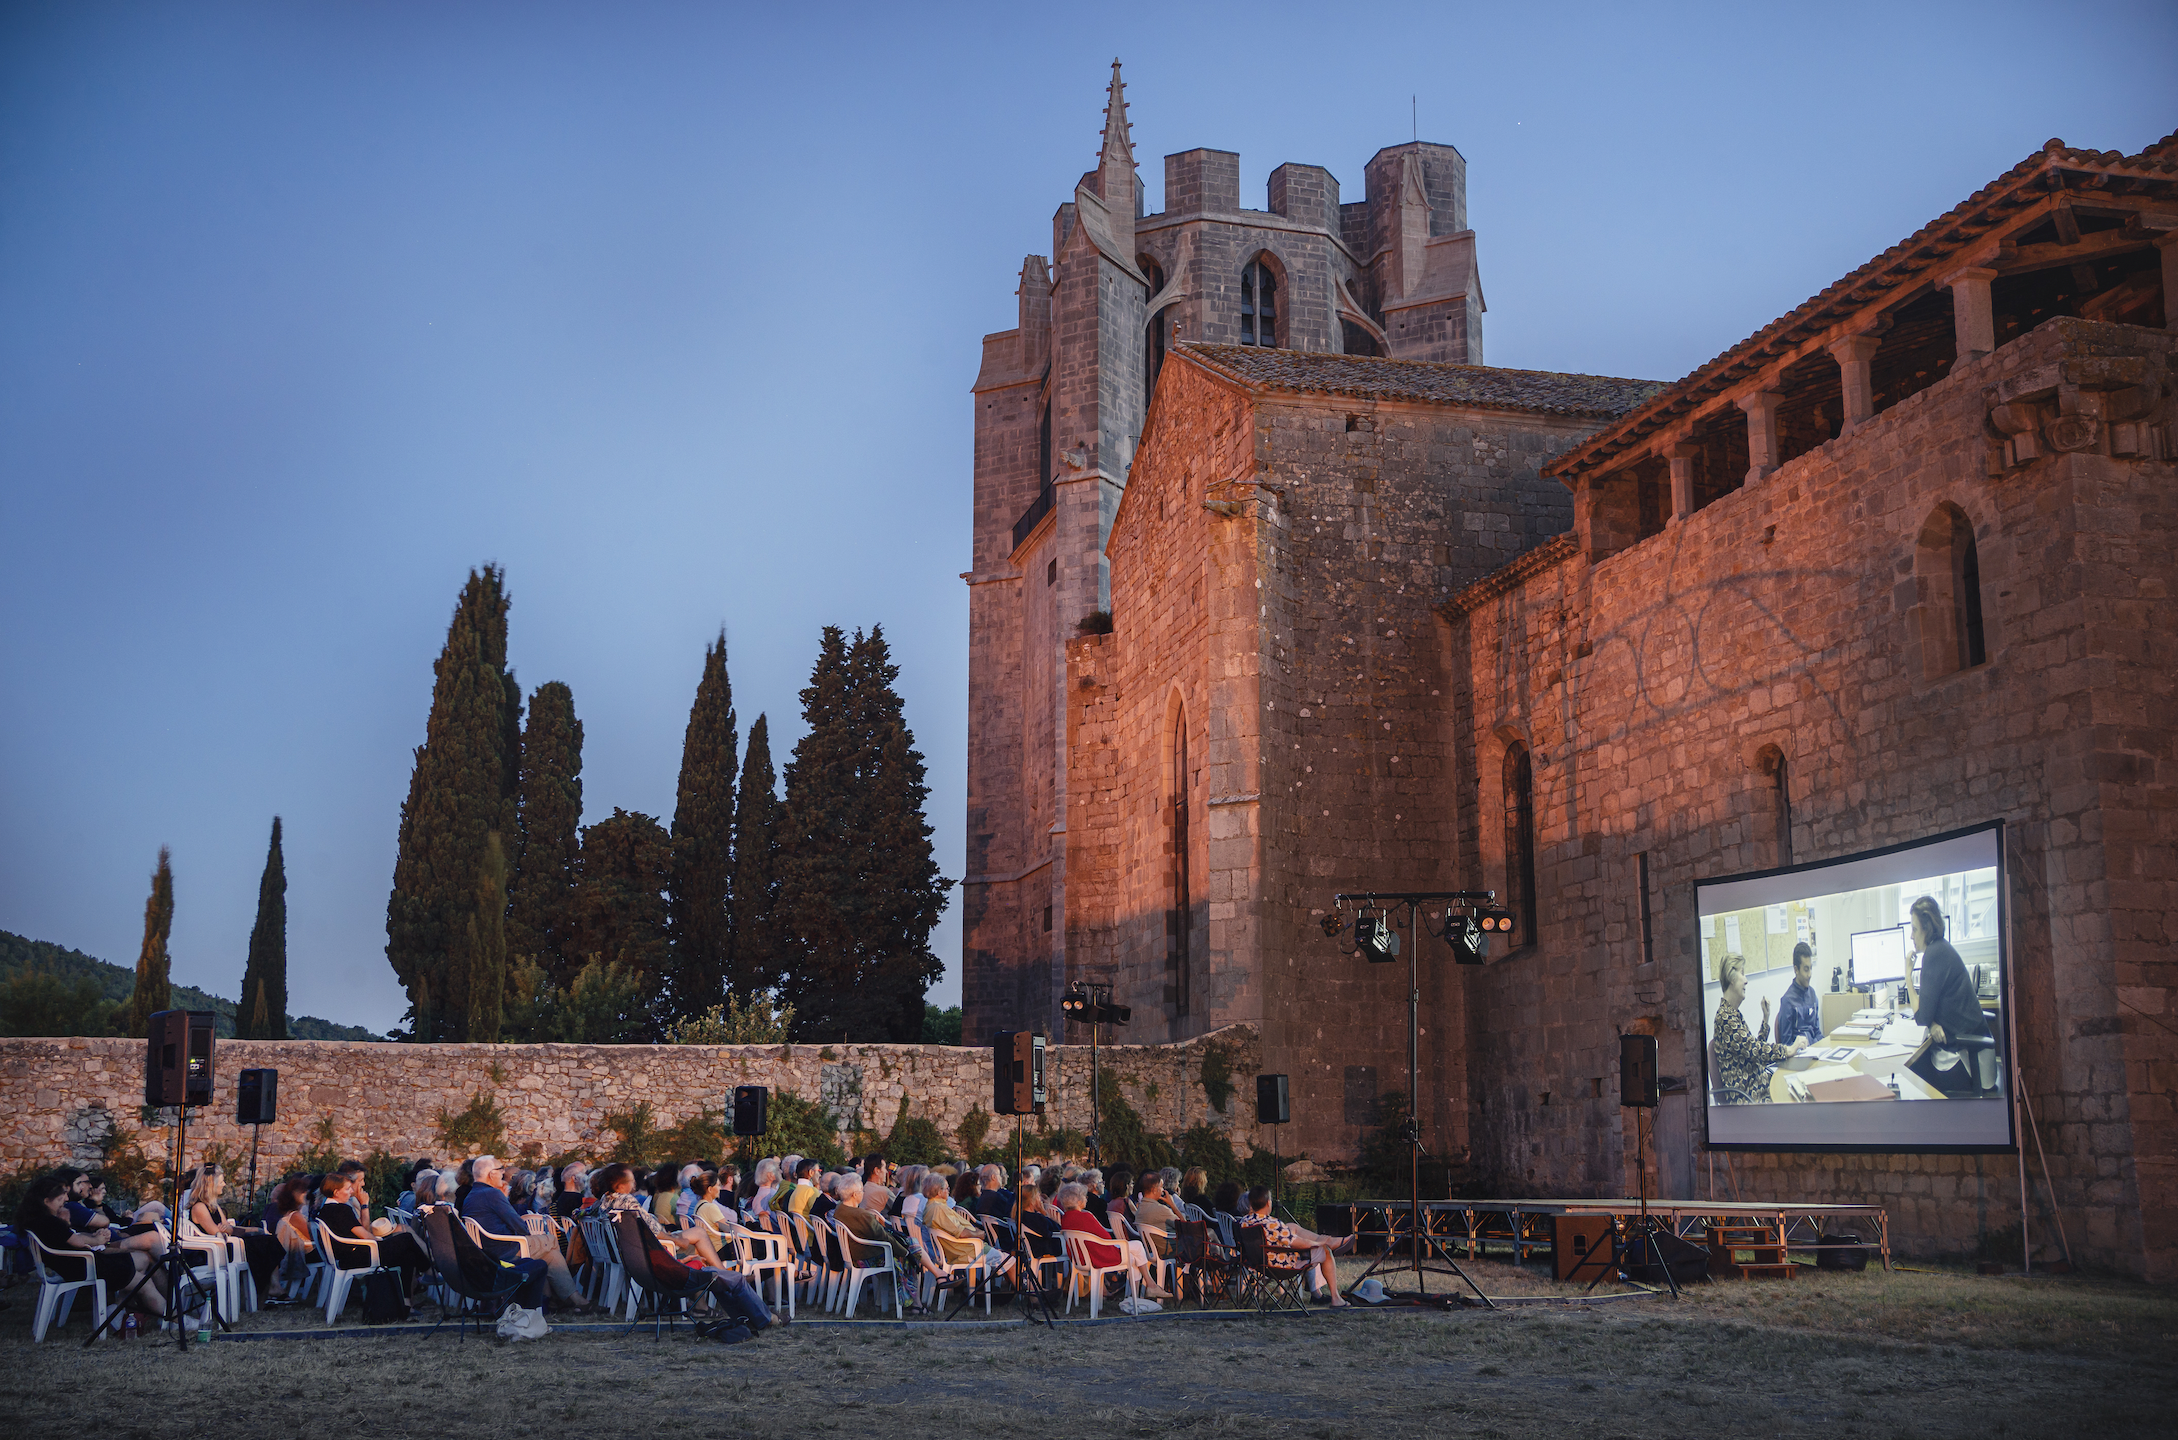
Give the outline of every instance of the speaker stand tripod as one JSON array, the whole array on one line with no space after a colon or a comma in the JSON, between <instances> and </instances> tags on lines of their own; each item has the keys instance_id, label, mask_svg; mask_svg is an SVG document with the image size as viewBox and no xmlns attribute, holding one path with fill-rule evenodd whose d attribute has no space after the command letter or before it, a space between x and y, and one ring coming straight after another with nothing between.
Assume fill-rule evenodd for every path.
<instances>
[{"instance_id":1,"label":"speaker stand tripod","mask_svg":"<svg viewBox=\"0 0 2178 1440\"><path fill-rule=\"evenodd\" d=\"M177 1243L184 1196L180 1183L181 1167L186 1147L187 1105L177 1107L176 1137L173 1148L172 1182L169 1191L169 1226L166 1250L131 1282L109 1307L105 1319L84 1342L86 1348L109 1331L116 1330L127 1311L127 1303L156 1273L166 1276L166 1317L175 1323L178 1344L185 1350L189 1347L189 1333L184 1319L191 1308L186 1299L193 1295L221 1331L231 1329L220 1311L217 1291L205 1292L197 1285L189 1255Z\"/></svg>"},{"instance_id":2,"label":"speaker stand tripod","mask_svg":"<svg viewBox=\"0 0 2178 1440\"><path fill-rule=\"evenodd\" d=\"M1635 1110L1637 1123L1637 1160L1640 1212L1637 1224L1621 1228L1614 1220L1611 1264L1593 1277L1583 1293L1589 1293L1609 1274L1626 1281L1630 1265L1651 1264L1662 1273L1673 1297L1680 1298L1679 1288L1655 1234L1655 1222L1647 1207L1647 1106L1636 1106Z\"/></svg>"},{"instance_id":3,"label":"speaker stand tripod","mask_svg":"<svg viewBox=\"0 0 2178 1440\"><path fill-rule=\"evenodd\" d=\"M1048 1294L1026 1240L1026 1228L1019 1222L1017 1205L1017 1217L1013 1226L1013 1282L1016 1298L1026 1309L1025 1320L1055 1328L1055 1319ZM945 1318L948 1322L970 1307L976 1299L995 1295L999 1273L988 1270L979 1282L965 1291ZM1016 1162L1013 1175L1017 1196L1023 1181L1023 1124L1020 1114L1015 1114Z\"/></svg>"}]
</instances>

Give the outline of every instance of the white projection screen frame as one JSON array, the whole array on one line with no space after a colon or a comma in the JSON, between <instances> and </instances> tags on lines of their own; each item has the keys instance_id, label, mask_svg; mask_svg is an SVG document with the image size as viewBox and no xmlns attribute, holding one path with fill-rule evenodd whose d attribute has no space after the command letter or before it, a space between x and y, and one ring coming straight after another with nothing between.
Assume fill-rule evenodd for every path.
<instances>
[{"instance_id":1,"label":"white projection screen frame","mask_svg":"<svg viewBox=\"0 0 2178 1440\"><path fill-rule=\"evenodd\" d=\"M2009 1097L2016 1035L2004 824L1999 821L1830 861L1695 882L1697 994L1702 995L1702 1074L1699 1081L1710 1148L1747 1151L1870 1153L2012 1153L2016 1148L2015 1116ZM1808 918L1819 902L1866 901L1870 892L1909 887L1929 877L1958 877L1994 869L1993 902L1973 912L1976 928L1994 927L1993 948L1981 934L1970 948L1996 960L2001 1098L1812 1103L1723 1103L1712 1093L1716 1077L1711 1042L1720 988L1712 960L1723 953L1766 953L1771 959L1762 984L1766 992L1788 981L1792 942L1809 937ZM1849 933L1824 934L1817 930L1814 984L1820 1008L1834 967L1848 967ZM1740 1011L1749 1031L1760 1029L1762 1018L1750 974L1750 994ZM1810 1045L1819 1063L1828 1046Z\"/></svg>"}]
</instances>

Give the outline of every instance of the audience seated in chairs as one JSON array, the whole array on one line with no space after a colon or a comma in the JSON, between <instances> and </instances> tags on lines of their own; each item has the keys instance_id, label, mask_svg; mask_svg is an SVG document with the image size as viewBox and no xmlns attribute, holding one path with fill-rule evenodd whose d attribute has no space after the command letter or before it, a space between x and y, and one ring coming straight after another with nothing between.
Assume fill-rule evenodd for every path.
<instances>
[{"instance_id":1,"label":"audience seated in chairs","mask_svg":"<svg viewBox=\"0 0 2178 1440\"><path fill-rule=\"evenodd\" d=\"M351 1172L337 1171L323 1178L324 1203L319 1207L318 1218L332 1235L333 1258L341 1267L359 1267L369 1264L369 1250L365 1245L351 1242L378 1239L378 1264L399 1268L402 1274L404 1297L413 1289L416 1273L431 1266L429 1255L412 1233L390 1230L381 1237L365 1226L361 1218L367 1204Z\"/></svg>"},{"instance_id":2,"label":"audience seated in chairs","mask_svg":"<svg viewBox=\"0 0 2178 1440\"><path fill-rule=\"evenodd\" d=\"M1185 1173L1178 1186L1178 1197L1183 1207L1191 1206L1206 1211L1210 1202L1207 1193L1207 1171L1201 1167L1190 1167Z\"/></svg>"},{"instance_id":3,"label":"audience seated in chairs","mask_svg":"<svg viewBox=\"0 0 2178 1440\"><path fill-rule=\"evenodd\" d=\"M1136 1196L1133 1207L1133 1220L1153 1256L1161 1258L1170 1255L1173 1235L1180 1216L1170 1205L1165 1190L1165 1178L1160 1172L1152 1171L1141 1176L1136 1186Z\"/></svg>"},{"instance_id":4,"label":"audience seated in chairs","mask_svg":"<svg viewBox=\"0 0 2178 1440\"><path fill-rule=\"evenodd\" d=\"M268 1231L281 1245L283 1253L272 1298L283 1299L301 1299L316 1255L314 1240L309 1229L308 1201L316 1177L301 1175L284 1180L275 1190L267 1209L270 1220Z\"/></svg>"},{"instance_id":5,"label":"audience seated in chairs","mask_svg":"<svg viewBox=\"0 0 2178 1440\"><path fill-rule=\"evenodd\" d=\"M599 1170L592 1186L598 1191L599 1207L610 1219L624 1213L633 1214L640 1223L644 1256L653 1272L669 1266L708 1277L706 1289L718 1305L744 1323L756 1335L786 1320L771 1313L748 1280L718 1264L694 1264L675 1255L670 1244L676 1239L659 1222L654 1212L633 1194L635 1175L626 1165L616 1163ZM732 1333L721 1333L718 1338L732 1341ZM624 1256L628 1241L621 1240ZM626 1236L624 1228L615 1233Z\"/></svg>"},{"instance_id":6,"label":"audience seated in chairs","mask_svg":"<svg viewBox=\"0 0 2178 1440\"><path fill-rule=\"evenodd\" d=\"M1352 1251L1357 1237L1327 1238L1275 1218L1272 1214L1273 1195L1269 1186L1255 1186L1246 1195L1249 1212L1241 1224L1263 1230L1268 1250L1267 1269L1306 1271L1305 1282L1321 1296L1328 1293L1331 1308L1345 1308L1348 1303L1338 1292L1334 1255Z\"/></svg>"},{"instance_id":7,"label":"audience seated in chairs","mask_svg":"<svg viewBox=\"0 0 2178 1440\"><path fill-rule=\"evenodd\" d=\"M476 1221L483 1233L478 1242L487 1255L524 1276L514 1302L526 1308L543 1309L552 1268L547 1259L527 1257L524 1242L531 1233L506 1194L507 1174L494 1156L480 1155L469 1163L473 1182L461 1207L462 1218ZM548 1287L557 1290L563 1303L579 1297L579 1291L562 1260L556 1277L562 1284Z\"/></svg>"},{"instance_id":8,"label":"audience seated in chairs","mask_svg":"<svg viewBox=\"0 0 2178 1440\"><path fill-rule=\"evenodd\" d=\"M996 1164L984 1164L976 1173L977 1187L970 1208L976 1216L1011 1220L1015 1206L1014 1194L1005 1185L1006 1175L1003 1167Z\"/></svg>"},{"instance_id":9,"label":"audience seated in chairs","mask_svg":"<svg viewBox=\"0 0 2178 1440\"><path fill-rule=\"evenodd\" d=\"M1238 1218L1244 1216L1242 1188L1237 1182L1228 1181L1220 1184L1215 1191L1211 1201L1206 1208L1213 1218L1219 1214Z\"/></svg>"},{"instance_id":10,"label":"audience seated in chairs","mask_svg":"<svg viewBox=\"0 0 2178 1440\"><path fill-rule=\"evenodd\" d=\"M1134 1275L1142 1295L1153 1301L1172 1299L1173 1295L1157 1283L1155 1270L1139 1241L1128 1240L1123 1253L1110 1231L1086 1211L1087 1191L1083 1183L1078 1181L1060 1185L1056 1198L1061 1217L1061 1230L1086 1234L1090 1238L1089 1255L1092 1263L1101 1266L1124 1264Z\"/></svg>"},{"instance_id":11,"label":"audience seated in chairs","mask_svg":"<svg viewBox=\"0 0 2178 1440\"><path fill-rule=\"evenodd\" d=\"M564 1220L574 1218L591 1202L586 1189L588 1177L587 1165L578 1160L564 1165L558 1173L557 1186L550 1198L550 1213L556 1218Z\"/></svg>"},{"instance_id":12,"label":"audience seated in chairs","mask_svg":"<svg viewBox=\"0 0 2178 1440\"><path fill-rule=\"evenodd\" d=\"M983 1228L947 1195L947 1181L942 1175L932 1174L924 1178L923 1223L929 1228L939 1251L937 1258L947 1265L964 1265L982 1261L1001 1274L1010 1273L1012 1258L990 1245Z\"/></svg>"},{"instance_id":13,"label":"audience seated in chairs","mask_svg":"<svg viewBox=\"0 0 2178 1440\"><path fill-rule=\"evenodd\" d=\"M394 1203L394 1208L409 1213L414 1213L423 1202L418 1195L418 1181L421 1176L435 1173L436 1168L430 1158L420 1158L404 1174L404 1188Z\"/></svg>"},{"instance_id":14,"label":"audience seated in chairs","mask_svg":"<svg viewBox=\"0 0 2178 1440\"><path fill-rule=\"evenodd\" d=\"M191 1223L204 1234L242 1240L252 1281L258 1296L271 1296L281 1293L273 1289L274 1277L281 1267L285 1252L280 1239L257 1228L243 1226L225 1216L219 1202L224 1190L224 1176L219 1165L205 1165L199 1169L186 1201L186 1210Z\"/></svg>"},{"instance_id":15,"label":"audience seated in chairs","mask_svg":"<svg viewBox=\"0 0 2178 1440\"><path fill-rule=\"evenodd\" d=\"M115 1304L140 1273L154 1266L164 1244L154 1228L135 1235L107 1237L108 1226L89 1232L76 1231L65 1214L71 1184L54 1174L32 1181L13 1219L17 1231L33 1237L46 1249L45 1266L62 1281L97 1279L105 1283L108 1305ZM167 1309L165 1275L156 1272L127 1298L130 1307L149 1317L164 1317Z\"/></svg>"}]
</instances>

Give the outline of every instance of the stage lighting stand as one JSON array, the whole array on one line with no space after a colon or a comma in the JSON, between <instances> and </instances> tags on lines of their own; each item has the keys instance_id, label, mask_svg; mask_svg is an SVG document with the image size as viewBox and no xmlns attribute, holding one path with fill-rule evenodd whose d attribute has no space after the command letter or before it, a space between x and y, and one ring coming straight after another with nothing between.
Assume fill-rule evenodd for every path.
<instances>
[{"instance_id":1,"label":"stage lighting stand","mask_svg":"<svg viewBox=\"0 0 2178 1440\"><path fill-rule=\"evenodd\" d=\"M1087 1023L1091 1029L1092 1059L1092 1107L1088 1140L1092 1167L1102 1167L1099 1134L1101 1117L1099 1040L1104 1022L1124 1023L1110 1002L1113 987L1110 982L1092 981L1077 981L1069 988L1069 995L1087 999L1079 1014L1062 1004L1062 1015L1075 1023Z\"/></svg>"},{"instance_id":2,"label":"stage lighting stand","mask_svg":"<svg viewBox=\"0 0 2178 1440\"><path fill-rule=\"evenodd\" d=\"M1409 1147L1409 1247L1416 1294L1423 1302L1430 1300L1425 1277L1431 1273L1456 1275L1487 1308L1498 1308L1425 1225L1419 1199L1419 1163L1425 1152L1420 1138L1418 1096L1419 1027L1419 942L1428 931L1425 917L1417 924L1418 906L1439 903L1476 909L1495 903L1494 890L1449 892L1353 892L1334 895L1335 913L1348 905L1375 908L1389 915L1392 906L1405 905L1407 915L1409 976L1408 1073L1408 1107L1402 1135ZM1361 1283L1395 1258L1396 1245L1388 1223L1385 1252L1346 1290L1350 1296ZM1450 1270L1431 1270L1424 1257L1441 1261ZM1326 923L1327 934L1337 935Z\"/></svg>"}]
</instances>

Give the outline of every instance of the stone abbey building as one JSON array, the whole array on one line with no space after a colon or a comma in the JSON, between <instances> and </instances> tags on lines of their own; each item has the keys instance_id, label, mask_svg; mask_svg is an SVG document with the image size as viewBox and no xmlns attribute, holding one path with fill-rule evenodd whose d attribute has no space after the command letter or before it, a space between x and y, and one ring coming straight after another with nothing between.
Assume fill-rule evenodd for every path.
<instances>
[{"instance_id":1,"label":"stone abbey building","mask_svg":"<svg viewBox=\"0 0 2178 1440\"><path fill-rule=\"evenodd\" d=\"M1703 1083L1692 881L1866 850L1990 820L2006 820L2017 1060L2049 1160L2033 1159L2037 1240L2060 1218L2081 1263L2178 1278L2178 735L2172 718L2178 644L2178 136L2131 156L2048 145L1907 239L1674 384L1484 366L1481 292L1458 152L1425 144L1381 151L1353 205L1313 166L1275 170L1265 211L1240 209L1233 157L1199 150L1166 160L1166 214L1143 214L1116 69L1100 158L1021 275L1019 329L986 338L978 383L964 997L970 1043L1009 1026L1064 1032L1056 997L1075 980L1110 982L1137 1042L1193 1037L1235 1020L1260 1027L1263 1069L1292 1077L1287 1153L1350 1156L1405 1076L1406 965L1367 966L1316 924L1338 891L1491 887L1519 917L1511 951L1470 969L1423 940L1421 1118L1429 1148L1482 1194L1631 1194L1635 1148L1616 1088L1616 1035L1657 1034L1666 1073ZM1955 1253L2019 1220L2016 1161L1980 1155L1712 1155L1698 1101L1679 1091L1659 1112L1651 1193L1881 1201L1906 1249Z\"/></svg>"}]
</instances>

